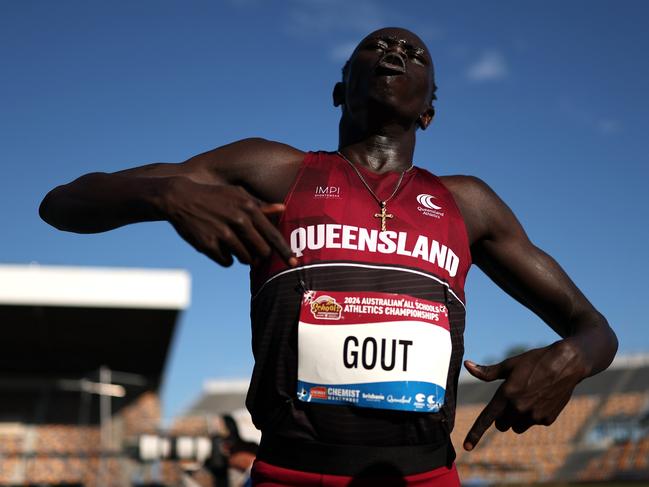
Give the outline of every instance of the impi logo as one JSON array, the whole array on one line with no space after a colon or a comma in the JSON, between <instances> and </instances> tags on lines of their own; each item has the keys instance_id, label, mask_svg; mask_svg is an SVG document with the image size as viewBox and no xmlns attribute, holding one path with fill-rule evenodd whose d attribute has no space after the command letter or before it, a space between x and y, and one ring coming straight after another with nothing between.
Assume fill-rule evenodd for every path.
<instances>
[{"instance_id":1,"label":"impi logo","mask_svg":"<svg viewBox=\"0 0 649 487\"><path fill-rule=\"evenodd\" d=\"M436 204L433 202L436 198L435 196L427 194L419 194L416 199L420 206L417 207L418 211L429 217L433 217L438 219L445 215L444 213L441 206Z\"/></svg>"},{"instance_id":2,"label":"impi logo","mask_svg":"<svg viewBox=\"0 0 649 487\"><path fill-rule=\"evenodd\" d=\"M340 186L316 186L315 192L314 194L314 198L341 198L341 190Z\"/></svg>"}]
</instances>

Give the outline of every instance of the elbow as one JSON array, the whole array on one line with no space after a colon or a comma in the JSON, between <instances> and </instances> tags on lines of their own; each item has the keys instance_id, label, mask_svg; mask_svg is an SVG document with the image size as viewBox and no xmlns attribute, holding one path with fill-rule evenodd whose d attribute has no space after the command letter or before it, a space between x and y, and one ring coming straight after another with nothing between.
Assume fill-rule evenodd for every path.
<instances>
[{"instance_id":1,"label":"elbow","mask_svg":"<svg viewBox=\"0 0 649 487\"><path fill-rule=\"evenodd\" d=\"M610 334L611 359L611 363L612 362L617 353L617 352L619 348L619 341L617 336L613 329L609 326Z\"/></svg>"},{"instance_id":2,"label":"elbow","mask_svg":"<svg viewBox=\"0 0 649 487\"><path fill-rule=\"evenodd\" d=\"M602 337L602 353L605 364L603 368L604 369L608 368L616 356L619 346L619 341L617 335L604 316L598 313L601 321L599 327Z\"/></svg>"},{"instance_id":3,"label":"elbow","mask_svg":"<svg viewBox=\"0 0 649 487\"><path fill-rule=\"evenodd\" d=\"M597 312L599 319L600 324L599 327L605 335L606 337L605 339L609 346L610 356L611 362L616 354L618 350L619 344L618 338L615 332L608 322L608 321L601 313Z\"/></svg>"},{"instance_id":4,"label":"elbow","mask_svg":"<svg viewBox=\"0 0 649 487\"><path fill-rule=\"evenodd\" d=\"M618 348L620 344L616 334L606 318L599 311L595 311L596 314L593 317L591 322L595 325L594 329L596 338L596 343L599 342L599 347L603 364L602 370L608 368L617 353Z\"/></svg>"},{"instance_id":5,"label":"elbow","mask_svg":"<svg viewBox=\"0 0 649 487\"><path fill-rule=\"evenodd\" d=\"M618 339L616 334L604 316L595 309L592 309L581 315L581 319L577 321L569 338L578 344L585 355L588 365L587 367L588 371L587 376L592 376L608 368L613 361L617 353L619 345Z\"/></svg>"},{"instance_id":6,"label":"elbow","mask_svg":"<svg viewBox=\"0 0 649 487\"><path fill-rule=\"evenodd\" d=\"M40 218L47 223L53 226L57 227L53 215L53 207L54 205L52 200L54 199L53 194L56 190L56 188L47 194L40 203L38 211Z\"/></svg>"},{"instance_id":7,"label":"elbow","mask_svg":"<svg viewBox=\"0 0 649 487\"><path fill-rule=\"evenodd\" d=\"M43 199L39 206L38 212L41 219L58 230L71 231L66 224L65 225L63 215L64 215L65 197L62 191L65 186L58 186L50 191Z\"/></svg>"}]
</instances>

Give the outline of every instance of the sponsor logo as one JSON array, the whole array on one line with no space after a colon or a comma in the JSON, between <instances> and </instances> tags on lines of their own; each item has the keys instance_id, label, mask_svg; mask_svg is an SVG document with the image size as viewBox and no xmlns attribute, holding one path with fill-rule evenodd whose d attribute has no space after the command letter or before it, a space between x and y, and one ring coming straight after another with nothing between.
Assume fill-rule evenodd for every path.
<instances>
[{"instance_id":1,"label":"sponsor logo","mask_svg":"<svg viewBox=\"0 0 649 487\"><path fill-rule=\"evenodd\" d=\"M341 186L316 186L314 194L314 198L319 199L325 198L326 199L337 198L341 198Z\"/></svg>"},{"instance_id":2,"label":"sponsor logo","mask_svg":"<svg viewBox=\"0 0 649 487\"><path fill-rule=\"evenodd\" d=\"M337 320L341 319L342 306L336 302L336 300L330 296L326 295L321 295L310 303L311 312L316 319Z\"/></svg>"},{"instance_id":3,"label":"sponsor logo","mask_svg":"<svg viewBox=\"0 0 649 487\"><path fill-rule=\"evenodd\" d=\"M362 393L362 398L369 401L381 401L385 400L385 396L383 394L367 393Z\"/></svg>"},{"instance_id":4,"label":"sponsor logo","mask_svg":"<svg viewBox=\"0 0 649 487\"><path fill-rule=\"evenodd\" d=\"M437 411L441 408L441 403L437 401L434 394L427 395L423 393L416 393L415 398L414 407L418 409L423 409L424 407L430 411Z\"/></svg>"},{"instance_id":5,"label":"sponsor logo","mask_svg":"<svg viewBox=\"0 0 649 487\"><path fill-rule=\"evenodd\" d=\"M392 403L409 404L411 403L412 397L407 397L407 399L405 395L403 395L400 397L396 397L392 395L388 395L387 400L388 403Z\"/></svg>"},{"instance_id":6,"label":"sponsor logo","mask_svg":"<svg viewBox=\"0 0 649 487\"><path fill-rule=\"evenodd\" d=\"M434 196L426 194L419 194L416 198L419 204L429 209L436 210L440 210L442 206L435 205L433 202Z\"/></svg>"},{"instance_id":7,"label":"sponsor logo","mask_svg":"<svg viewBox=\"0 0 649 487\"><path fill-rule=\"evenodd\" d=\"M309 392L310 392L311 397L314 399L327 399L327 392L325 387L323 386L319 386L315 387L312 387Z\"/></svg>"},{"instance_id":8,"label":"sponsor logo","mask_svg":"<svg viewBox=\"0 0 649 487\"><path fill-rule=\"evenodd\" d=\"M442 211L442 207L438 205L433 202L436 198L435 196L427 194L420 194L415 198L419 204L417 208L418 211L427 216L439 219L444 216L444 212Z\"/></svg>"},{"instance_id":9,"label":"sponsor logo","mask_svg":"<svg viewBox=\"0 0 649 487\"><path fill-rule=\"evenodd\" d=\"M435 395L429 395L427 398L427 407L429 410L433 410L437 411L441 408L442 404L441 402L435 400Z\"/></svg>"},{"instance_id":10,"label":"sponsor logo","mask_svg":"<svg viewBox=\"0 0 649 487\"><path fill-rule=\"evenodd\" d=\"M420 409L424 407L426 398L426 395L422 393L417 393L416 395L415 393L415 398L414 407Z\"/></svg>"},{"instance_id":11,"label":"sponsor logo","mask_svg":"<svg viewBox=\"0 0 649 487\"><path fill-rule=\"evenodd\" d=\"M360 390L355 389L351 389L332 387L327 387L327 397L329 400L340 401L344 401L356 403L359 401Z\"/></svg>"}]
</instances>

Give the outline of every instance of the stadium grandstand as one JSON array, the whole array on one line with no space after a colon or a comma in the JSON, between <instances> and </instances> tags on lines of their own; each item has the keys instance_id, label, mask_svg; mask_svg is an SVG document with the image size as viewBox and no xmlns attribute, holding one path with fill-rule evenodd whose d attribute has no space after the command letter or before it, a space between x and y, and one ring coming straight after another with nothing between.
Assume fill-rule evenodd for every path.
<instances>
[{"instance_id":1,"label":"stadium grandstand","mask_svg":"<svg viewBox=\"0 0 649 487\"><path fill-rule=\"evenodd\" d=\"M473 452L465 452L460 446L472 423L494 394L499 384L481 382L468 375L461 375L458 393L458 405L454 430L452 434L454 445L458 445L456 462L464 485L538 484L559 485L593 483L618 486L618 482L649 485L649 355L617 357L611 367L601 374L585 380L578 385L571 400L554 424L549 427L535 426L520 436L510 431L503 433L491 427ZM174 424L177 433L205 435L228 414L235 417L242 431L249 431L251 421L244 408L247 385L246 381L207 381L201 395Z\"/></svg>"},{"instance_id":2,"label":"stadium grandstand","mask_svg":"<svg viewBox=\"0 0 649 487\"><path fill-rule=\"evenodd\" d=\"M161 411L158 393L170 346L180 314L189 304L190 278L184 270L168 270L0 265L0 325L2 329L2 352L0 356L0 485L5 486L97 486L160 485L162 476L156 465L138 461L129 452L129 447L143 434L159 432Z\"/></svg>"}]
</instances>

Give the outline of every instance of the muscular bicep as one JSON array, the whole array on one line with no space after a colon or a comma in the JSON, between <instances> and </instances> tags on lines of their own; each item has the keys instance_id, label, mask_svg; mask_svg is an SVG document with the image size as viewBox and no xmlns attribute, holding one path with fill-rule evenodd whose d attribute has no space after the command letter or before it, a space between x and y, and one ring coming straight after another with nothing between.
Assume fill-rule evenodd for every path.
<instances>
[{"instance_id":1,"label":"muscular bicep","mask_svg":"<svg viewBox=\"0 0 649 487\"><path fill-rule=\"evenodd\" d=\"M243 185L251 194L267 202L281 202L296 174L305 153L287 145L258 138L250 138L231 143L197 155L179 163L153 163L116 172L115 174L139 177L185 177L197 183L218 185L225 184Z\"/></svg>"},{"instance_id":2,"label":"muscular bicep","mask_svg":"<svg viewBox=\"0 0 649 487\"><path fill-rule=\"evenodd\" d=\"M592 306L557 262L550 256L531 242L522 226L510 208L482 181L472 179L466 186L460 197L461 201L460 206L466 221L471 240L471 249L473 261L497 284L510 295L534 312L563 337L570 334L574 323L584 314L594 312Z\"/></svg>"}]
</instances>

